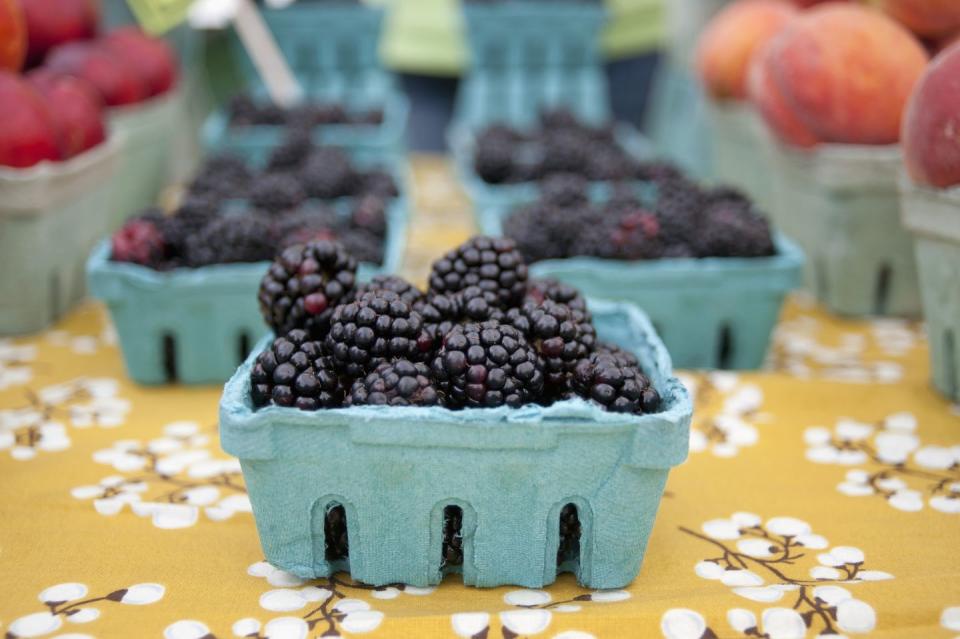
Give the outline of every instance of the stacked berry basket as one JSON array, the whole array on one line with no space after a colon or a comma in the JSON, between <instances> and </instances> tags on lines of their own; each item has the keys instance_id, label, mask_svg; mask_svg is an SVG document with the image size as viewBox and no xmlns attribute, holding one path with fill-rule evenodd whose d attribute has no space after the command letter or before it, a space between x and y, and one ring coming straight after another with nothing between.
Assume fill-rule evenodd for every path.
<instances>
[{"instance_id":1,"label":"stacked berry basket","mask_svg":"<svg viewBox=\"0 0 960 639\"><path fill-rule=\"evenodd\" d=\"M226 385L221 404L221 439L224 449L240 458L267 561L302 577L317 577L348 569L354 579L376 585L400 582L421 586L439 583L446 573L461 573L465 583L482 587L510 584L538 587L554 581L559 572L573 572L589 588L623 587L638 572L668 472L686 457L692 405L681 383L672 376L670 359L644 315L628 304L588 303L575 288L528 278L526 264L510 239L477 237L435 261L426 293L395 276L356 286L356 261L338 244L324 240L290 248L275 260L259 287L260 310L277 337L265 339Z\"/></svg>"},{"instance_id":2,"label":"stacked berry basket","mask_svg":"<svg viewBox=\"0 0 960 639\"><path fill-rule=\"evenodd\" d=\"M313 146L307 139L295 138L275 149L263 170L252 169L243 159L227 154L211 158L191 183L172 215L155 209L140 215L95 249L86 266L92 294L106 302L116 324L130 377L146 385L176 380L186 383L218 383L226 380L264 331L253 296L270 260L285 248L318 238L338 239L361 260L361 278L397 269L405 241L407 205L399 187L399 177L379 167L362 167L338 148Z\"/></svg>"},{"instance_id":3,"label":"stacked berry basket","mask_svg":"<svg viewBox=\"0 0 960 639\"><path fill-rule=\"evenodd\" d=\"M804 256L789 240L771 230L767 221L742 193L726 187L702 188L668 164L650 163L637 165L634 173L645 180L645 187L628 182L611 186L607 197L590 199L588 180L575 174L554 174L541 183L539 198L520 206L491 207L481 219L484 231L514 238L536 277L555 278L580 288L593 298L632 302L647 311L678 367L751 369L761 366L786 293L798 284Z\"/></svg>"}]
</instances>

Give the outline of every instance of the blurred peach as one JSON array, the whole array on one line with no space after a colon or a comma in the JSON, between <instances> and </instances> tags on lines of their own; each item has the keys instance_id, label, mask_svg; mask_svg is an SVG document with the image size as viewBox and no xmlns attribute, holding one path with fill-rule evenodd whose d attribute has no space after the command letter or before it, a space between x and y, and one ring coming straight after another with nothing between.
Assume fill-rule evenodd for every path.
<instances>
[{"instance_id":1,"label":"blurred peach","mask_svg":"<svg viewBox=\"0 0 960 639\"><path fill-rule=\"evenodd\" d=\"M919 183L937 187L947 187L960 185L960 42L938 55L930 65L918 84L909 102L903 124L903 139L904 157L908 173Z\"/></svg>"}]
</instances>

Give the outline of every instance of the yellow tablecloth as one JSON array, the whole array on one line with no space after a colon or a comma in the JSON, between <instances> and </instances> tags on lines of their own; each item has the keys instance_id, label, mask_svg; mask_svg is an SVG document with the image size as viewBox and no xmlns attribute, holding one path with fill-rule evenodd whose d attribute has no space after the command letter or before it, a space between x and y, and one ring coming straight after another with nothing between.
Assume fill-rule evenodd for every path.
<instances>
[{"instance_id":1,"label":"yellow tablecloth","mask_svg":"<svg viewBox=\"0 0 960 639\"><path fill-rule=\"evenodd\" d=\"M87 303L47 333L28 339L0 340L0 631L11 636L221 638L236 636L287 638L346 636L395 637L670 637L785 637L867 633L879 637L951 637L960 635L960 411L929 389L926 344L919 325L894 320L840 321L797 295L787 307L770 361L773 372L685 374L697 401L689 461L672 471L640 577L624 591L593 592L579 588L569 576L543 591L508 588L469 590L450 577L439 589L369 588L342 576L307 583L264 564L239 467L219 449L216 427L218 388L142 388L126 380L113 334L100 306ZM432 257L471 233L466 204L442 162L422 158L415 163L417 204L406 271L421 280Z\"/></svg>"}]
</instances>

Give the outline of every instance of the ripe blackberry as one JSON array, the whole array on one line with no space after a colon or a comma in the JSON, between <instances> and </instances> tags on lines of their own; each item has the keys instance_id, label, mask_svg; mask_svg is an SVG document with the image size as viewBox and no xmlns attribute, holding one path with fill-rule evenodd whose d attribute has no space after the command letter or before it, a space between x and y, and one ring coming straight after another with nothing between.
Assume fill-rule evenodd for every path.
<instances>
[{"instance_id":1,"label":"ripe blackberry","mask_svg":"<svg viewBox=\"0 0 960 639\"><path fill-rule=\"evenodd\" d=\"M571 129L564 129L553 132L544 139L542 147L541 175L546 176L552 173L568 173L585 174L590 160L590 154L588 150L590 146L588 138L581 133Z\"/></svg>"},{"instance_id":2,"label":"ripe blackberry","mask_svg":"<svg viewBox=\"0 0 960 639\"><path fill-rule=\"evenodd\" d=\"M528 343L534 347L544 363L546 385L551 392L561 394L567 391L567 379L580 360L589 356L596 341L596 333L589 314L554 301L546 299L538 304L528 303L521 308L511 309L507 315L508 321L525 335Z\"/></svg>"},{"instance_id":3,"label":"ripe blackberry","mask_svg":"<svg viewBox=\"0 0 960 639\"><path fill-rule=\"evenodd\" d=\"M515 241L518 250L528 264L540 261L565 257L570 238L554 232L557 226L557 216L569 211L558 211L540 201L516 210L504 221L503 234Z\"/></svg>"},{"instance_id":4,"label":"ripe blackberry","mask_svg":"<svg viewBox=\"0 0 960 639\"><path fill-rule=\"evenodd\" d=\"M190 184L188 188L188 195L201 194L215 197L218 202L225 199L242 197L246 194L252 173L245 160L240 156L230 153L221 153L208 158Z\"/></svg>"},{"instance_id":5,"label":"ripe blackberry","mask_svg":"<svg viewBox=\"0 0 960 639\"><path fill-rule=\"evenodd\" d=\"M384 258L384 244L382 236L364 229L349 228L341 230L339 234L339 240L348 252L358 261L382 265Z\"/></svg>"},{"instance_id":6,"label":"ripe blackberry","mask_svg":"<svg viewBox=\"0 0 960 639\"><path fill-rule=\"evenodd\" d=\"M659 395L651 385L649 380L635 365L626 365L622 359L611 353L595 352L591 356L580 361L576 366L571 381L572 389L580 396L594 401L603 406L607 411L629 413L648 413L655 412L659 405Z\"/></svg>"},{"instance_id":7,"label":"ripe blackberry","mask_svg":"<svg viewBox=\"0 0 960 639\"><path fill-rule=\"evenodd\" d=\"M540 193L541 201L549 206L564 207L581 206L587 202L588 196L589 181L583 176L573 173L555 173L545 178L540 185Z\"/></svg>"},{"instance_id":8,"label":"ripe blackberry","mask_svg":"<svg viewBox=\"0 0 960 639\"><path fill-rule=\"evenodd\" d=\"M528 288L524 301L538 304L547 299L567 306L574 310L587 311L587 304L585 299L577 288L552 279L546 278L544 279L531 279L528 284Z\"/></svg>"},{"instance_id":9,"label":"ripe blackberry","mask_svg":"<svg viewBox=\"0 0 960 639\"><path fill-rule=\"evenodd\" d=\"M422 362L433 348L432 341L424 330L422 316L392 291L376 290L364 294L355 301L338 306L331 317L330 328L324 343L338 370L349 377L358 378L372 371L383 362L401 358Z\"/></svg>"},{"instance_id":10,"label":"ripe blackberry","mask_svg":"<svg viewBox=\"0 0 960 639\"><path fill-rule=\"evenodd\" d=\"M422 300L413 303L413 307L423 318L425 330L435 345L439 345L444 337L448 333L459 323L462 316L462 304L460 296L450 296L442 294L427 294Z\"/></svg>"},{"instance_id":11,"label":"ripe blackberry","mask_svg":"<svg viewBox=\"0 0 960 639\"><path fill-rule=\"evenodd\" d=\"M589 152L585 171L590 180L607 181L612 181L629 179L636 169L634 161L621 149L617 146L603 143L594 143Z\"/></svg>"},{"instance_id":12,"label":"ripe blackberry","mask_svg":"<svg viewBox=\"0 0 960 639\"><path fill-rule=\"evenodd\" d=\"M305 330L296 329L274 340L270 347L258 356L251 371L251 396L255 407L262 407L269 403L306 410L316 410L320 408L333 408L341 405L343 398L343 390L330 362L324 355L320 342L311 340Z\"/></svg>"},{"instance_id":13,"label":"ripe blackberry","mask_svg":"<svg viewBox=\"0 0 960 639\"><path fill-rule=\"evenodd\" d=\"M699 257L757 257L773 255L774 251L769 225L766 219L750 211L723 204L706 212L704 223L692 242L693 249Z\"/></svg>"},{"instance_id":14,"label":"ripe blackberry","mask_svg":"<svg viewBox=\"0 0 960 639\"><path fill-rule=\"evenodd\" d=\"M227 112L229 120L231 126L247 126L253 124L257 115L257 106L252 97L246 93L238 93L229 99L227 105Z\"/></svg>"},{"instance_id":15,"label":"ripe blackberry","mask_svg":"<svg viewBox=\"0 0 960 639\"><path fill-rule=\"evenodd\" d=\"M255 178L251 186L249 198L251 203L257 208L270 213L278 213L292 210L304 202L307 196L298 180L289 174L283 173L265 173Z\"/></svg>"},{"instance_id":16,"label":"ripe blackberry","mask_svg":"<svg viewBox=\"0 0 960 639\"><path fill-rule=\"evenodd\" d=\"M277 251L273 226L259 214L251 213L246 215L234 215L218 217L205 226L201 231L190 236L186 244L185 259L188 266L197 267L215 264L268 261L272 259Z\"/></svg>"},{"instance_id":17,"label":"ripe blackberry","mask_svg":"<svg viewBox=\"0 0 960 639\"><path fill-rule=\"evenodd\" d=\"M683 172L675 165L669 162L655 161L653 162L641 162L636 165L634 174L637 179L656 183L679 180L683 177Z\"/></svg>"},{"instance_id":18,"label":"ripe blackberry","mask_svg":"<svg viewBox=\"0 0 960 639\"><path fill-rule=\"evenodd\" d=\"M557 555L557 564L561 563L567 560L576 558L579 551L580 541L582 530L576 506L572 504L566 504L561 511L559 521L559 543Z\"/></svg>"},{"instance_id":19,"label":"ripe blackberry","mask_svg":"<svg viewBox=\"0 0 960 639\"><path fill-rule=\"evenodd\" d=\"M639 367L639 359L632 353L612 344L602 343L597 343L595 347L595 352L598 357L612 357L619 366L628 366Z\"/></svg>"},{"instance_id":20,"label":"ripe blackberry","mask_svg":"<svg viewBox=\"0 0 960 639\"><path fill-rule=\"evenodd\" d=\"M360 186L357 192L374 196L384 199L390 199L399 195L399 189L393 177L389 172L380 169L376 169L362 174L360 178Z\"/></svg>"},{"instance_id":21,"label":"ripe blackberry","mask_svg":"<svg viewBox=\"0 0 960 639\"><path fill-rule=\"evenodd\" d=\"M354 228L363 229L369 231L382 238L386 235L387 228L386 209L384 201L380 198L375 196L366 196L359 199L353 209L350 216L350 226Z\"/></svg>"},{"instance_id":22,"label":"ripe blackberry","mask_svg":"<svg viewBox=\"0 0 960 639\"><path fill-rule=\"evenodd\" d=\"M357 176L353 168L349 157L343 150L332 147L321 147L313 150L302 166L298 174L301 183L309 196L322 199L329 199L353 195L356 189Z\"/></svg>"},{"instance_id":23,"label":"ripe blackberry","mask_svg":"<svg viewBox=\"0 0 960 639\"><path fill-rule=\"evenodd\" d=\"M347 400L347 405L431 406L440 404L440 396L429 377L429 369L425 364L404 359L382 363L372 372L354 382Z\"/></svg>"},{"instance_id":24,"label":"ripe blackberry","mask_svg":"<svg viewBox=\"0 0 960 639\"><path fill-rule=\"evenodd\" d=\"M494 407L504 405L516 407L539 400L542 395L544 381L543 364L536 352L526 341L520 331L512 326L491 320L486 322L455 326L444 338L442 348L433 362L432 369L435 379L451 407Z\"/></svg>"},{"instance_id":25,"label":"ripe blackberry","mask_svg":"<svg viewBox=\"0 0 960 639\"><path fill-rule=\"evenodd\" d=\"M334 209L312 203L307 203L293 211L283 215L275 216L275 229L274 234L281 249L296 244L305 244L312 241L327 240L332 241L337 239L340 222L339 216Z\"/></svg>"},{"instance_id":26,"label":"ripe blackberry","mask_svg":"<svg viewBox=\"0 0 960 639\"><path fill-rule=\"evenodd\" d=\"M492 184L500 184L509 182L514 169L514 143L499 137L479 138L474 155L474 168L479 177L486 182Z\"/></svg>"},{"instance_id":27,"label":"ripe blackberry","mask_svg":"<svg viewBox=\"0 0 960 639\"><path fill-rule=\"evenodd\" d=\"M616 258L616 251L613 242L613 235L618 226L616 217L598 214L594 212L584 216L582 221L577 228L572 238L568 252L568 256L584 256L611 259Z\"/></svg>"},{"instance_id":28,"label":"ripe blackberry","mask_svg":"<svg viewBox=\"0 0 960 639\"><path fill-rule=\"evenodd\" d=\"M357 263L338 243L323 240L289 247L276 257L261 282L258 297L261 312L267 324L278 334L283 334L297 328L305 329L317 340L326 336L333 310L354 288Z\"/></svg>"},{"instance_id":29,"label":"ripe blackberry","mask_svg":"<svg viewBox=\"0 0 960 639\"><path fill-rule=\"evenodd\" d=\"M157 219L152 219L157 213L149 213L127 221L111 238L111 259L115 261L133 263L155 268L160 266L165 256L165 241L163 233Z\"/></svg>"},{"instance_id":30,"label":"ripe blackberry","mask_svg":"<svg viewBox=\"0 0 960 639\"><path fill-rule=\"evenodd\" d=\"M456 294L460 302L460 312L462 319L467 321L480 322L492 319L502 319L503 313L500 307L497 294L492 291L482 289L478 286L469 286Z\"/></svg>"},{"instance_id":31,"label":"ripe blackberry","mask_svg":"<svg viewBox=\"0 0 960 639\"><path fill-rule=\"evenodd\" d=\"M356 297L359 298L368 292L381 291L390 291L397 294L402 301L410 305L419 312L417 305L421 303L424 299L424 295L419 289L409 282L401 277L393 275L377 275L372 278L370 282L359 284L356 288Z\"/></svg>"},{"instance_id":32,"label":"ripe blackberry","mask_svg":"<svg viewBox=\"0 0 960 639\"><path fill-rule=\"evenodd\" d=\"M482 290L496 293L500 306L506 308L519 304L525 293L528 274L526 265L513 240L506 238L493 238L478 235L449 252L433 264L429 282L429 291L437 293L455 294L471 286L477 286Z\"/></svg>"},{"instance_id":33,"label":"ripe blackberry","mask_svg":"<svg viewBox=\"0 0 960 639\"><path fill-rule=\"evenodd\" d=\"M290 132L281 144L272 150L268 159L267 170L276 172L295 171L304 163L313 149L313 145L308 133L295 130Z\"/></svg>"},{"instance_id":34,"label":"ripe blackberry","mask_svg":"<svg viewBox=\"0 0 960 639\"><path fill-rule=\"evenodd\" d=\"M703 194L697 185L685 179L664 181L658 184L655 207L660 225L660 233L663 243L667 246L691 243L701 224L705 201Z\"/></svg>"}]
</instances>

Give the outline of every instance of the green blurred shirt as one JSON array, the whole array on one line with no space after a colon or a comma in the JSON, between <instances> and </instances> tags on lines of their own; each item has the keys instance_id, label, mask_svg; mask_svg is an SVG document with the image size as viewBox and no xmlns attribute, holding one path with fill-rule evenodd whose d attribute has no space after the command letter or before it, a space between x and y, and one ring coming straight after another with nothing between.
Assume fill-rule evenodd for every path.
<instances>
[{"instance_id":1,"label":"green blurred shirt","mask_svg":"<svg viewBox=\"0 0 960 639\"><path fill-rule=\"evenodd\" d=\"M400 71L432 75L459 75L466 63L467 51L460 9L460 0L379 0L390 6L381 51L387 66ZM658 47L664 37L665 15L663 0L605 0L611 15L603 36L603 49L608 58L617 59L642 54Z\"/></svg>"}]
</instances>

